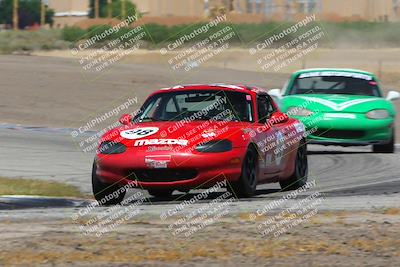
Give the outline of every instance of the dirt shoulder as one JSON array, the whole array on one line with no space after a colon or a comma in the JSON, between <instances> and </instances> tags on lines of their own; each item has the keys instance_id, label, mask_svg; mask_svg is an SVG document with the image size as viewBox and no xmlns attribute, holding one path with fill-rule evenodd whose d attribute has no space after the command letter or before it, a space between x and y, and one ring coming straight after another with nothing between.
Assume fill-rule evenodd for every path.
<instances>
[{"instance_id":1,"label":"dirt shoulder","mask_svg":"<svg viewBox=\"0 0 400 267\"><path fill-rule=\"evenodd\" d=\"M399 240L398 235L400 228L400 213L397 208L376 212L320 212L309 221L293 228L277 237L260 236L253 221L249 221L246 214L235 214L215 224L208 226L188 239L174 238L168 230L168 222L140 216L119 227L116 231L100 237L83 236L71 220L22 220L16 221L1 219L0 228L2 235L2 249L0 253L0 264L4 266L19 265L23 266L36 265L111 266L124 266L128 264L133 266L272 266L396 266L400 264Z\"/></svg>"},{"instance_id":2,"label":"dirt shoulder","mask_svg":"<svg viewBox=\"0 0 400 267\"><path fill-rule=\"evenodd\" d=\"M303 67L301 61L297 62L291 68L279 73L268 73L260 72L254 59L250 58L246 50L229 50L206 63L201 67L188 72L182 71L173 71L168 64L166 59L161 57L157 51L148 52L140 51L133 55L125 58L100 74L89 73L84 71L77 58L68 58L69 51L43 53L39 56L0 56L0 91L1 99L0 106L2 114L0 123L69 128L78 128L114 109L132 99L134 103L123 112L128 113L136 111L152 91L178 84L203 83L229 83L257 85L267 89L281 88L289 76L289 72ZM361 68L372 71L377 72L378 60L381 59L384 92L400 89L399 53L396 49L388 50L348 50L324 50L318 51L307 59L305 67L344 67ZM103 124L96 124L93 129L100 130L117 121L122 112L109 117ZM400 136L400 121L397 119L397 132ZM400 111L400 100L394 104Z\"/></svg>"},{"instance_id":3,"label":"dirt shoulder","mask_svg":"<svg viewBox=\"0 0 400 267\"><path fill-rule=\"evenodd\" d=\"M258 73L234 70L222 70L213 68L205 69L189 73L176 73L164 65L156 64L140 64L120 62L108 71L99 75L87 73L83 71L77 60L73 59L50 57L22 56L0 56L0 92L2 96L0 104L2 114L0 123L20 124L40 126L61 127L79 127L86 124L92 119L112 110L130 99L136 100L125 112L132 112L138 109L150 93L161 88L173 86L177 84L198 83L240 83L262 85L266 87L275 87L281 85L287 75L276 75L269 79ZM106 122L110 123L118 121L119 116L113 116ZM100 125L96 125L96 129L102 129Z\"/></svg>"}]
</instances>

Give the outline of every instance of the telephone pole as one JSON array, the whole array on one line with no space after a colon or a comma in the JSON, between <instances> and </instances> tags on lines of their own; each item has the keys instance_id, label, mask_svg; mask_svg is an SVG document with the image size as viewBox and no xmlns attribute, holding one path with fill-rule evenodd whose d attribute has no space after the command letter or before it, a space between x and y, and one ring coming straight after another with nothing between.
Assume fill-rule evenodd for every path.
<instances>
[{"instance_id":1,"label":"telephone pole","mask_svg":"<svg viewBox=\"0 0 400 267\"><path fill-rule=\"evenodd\" d=\"M95 18L98 18L99 16L99 0L95 0L94 3L94 12L95 14L94 13Z\"/></svg>"},{"instance_id":2,"label":"telephone pole","mask_svg":"<svg viewBox=\"0 0 400 267\"><path fill-rule=\"evenodd\" d=\"M108 12L107 16L108 18L112 18L112 0L107 0L107 10Z\"/></svg>"},{"instance_id":3,"label":"telephone pole","mask_svg":"<svg viewBox=\"0 0 400 267\"><path fill-rule=\"evenodd\" d=\"M45 1L43 0L41 0L41 16L40 23L41 27L44 27L45 25L45 18L46 8Z\"/></svg>"},{"instance_id":4,"label":"telephone pole","mask_svg":"<svg viewBox=\"0 0 400 267\"><path fill-rule=\"evenodd\" d=\"M14 30L18 30L19 26L18 25L19 18L18 17L18 1L20 0L13 0L13 28Z\"/></svg>"},{"instance_id":5,"label":"telephone pole","mask_svg":"<svg viewBox=\"0 0 400 267\"><path fill-rule=\"evenodd\" d=\"M121 19L125 19L126 17L126 0L121 0Z\"/></svg>"}]
</instances>

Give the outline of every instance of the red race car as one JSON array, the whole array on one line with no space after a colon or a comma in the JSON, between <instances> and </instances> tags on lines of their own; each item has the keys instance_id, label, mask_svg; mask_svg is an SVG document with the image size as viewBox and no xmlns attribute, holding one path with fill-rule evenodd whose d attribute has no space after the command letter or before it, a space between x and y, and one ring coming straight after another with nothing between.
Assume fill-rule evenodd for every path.
<instances>
[{"instance_id":1,"label":"red race car","mask_svg":"<svg viewBox=\"0 0 400 267\"><path fill-rule=\"evenodd\" d=\"M307 179L308 168L304 126L298 121L279 111L271 97L261 88L236 85L211 84L178 86L159 90L150 95L139 111L134 117L128 114L123 115L120 120L122 125L109 131L101 138L93 166L92 181L94 196L102 204L116 204L121 202L128 186L146 189L152 195L158 197L168 197L175 190L186 192L192 189L208 188L216 184L225 182L227 189L233 192L239 197L249 197L254 196L257 184L279 182L283 189L294 189L304 185Z\"/></svg>"}]
</instances>

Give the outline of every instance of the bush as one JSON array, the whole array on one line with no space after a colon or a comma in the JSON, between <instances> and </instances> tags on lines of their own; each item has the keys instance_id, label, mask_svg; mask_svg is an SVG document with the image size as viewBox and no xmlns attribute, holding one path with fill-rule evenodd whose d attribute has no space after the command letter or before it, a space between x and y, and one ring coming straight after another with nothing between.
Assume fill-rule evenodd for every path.
<instances>
[{"instance_id":1,"label":"bush","mask_svg":"<svg viewBox=\"0 0 400 267\"><path fill-rule=\"evenodd\" d=\"M61 49L67 49L70 43L62 40L61 36L61 32L58 30L42 30L38 31L0 31L0 53L10 53L16 51L33 51L38 50Z\"/></svg>"},{"instance_id":2,"label":"bush","mask_svg":"<svg viewBox=\"0 0 400 267\"><path fill-rule=\"evenodd\" d=\"M148 41L152 43L159 44L161 43L170 37L172 28L167 27L163 25L155 24L149 24L144 26L146 29L148 33L147 35L146 33L145 41Z\"/></svg>"},{"instance_id":3,"label":"bush","mask_svg":"<svg viewBox=\"0 0 400 267\"><path fill-rule=\"evenodd\" d=\"M75 42L85 37L86 31L78 27L65 27L62 31L62 39L69 42Z\"/></svg>"},{"instance_id":4,"label":"bush","mask_svg":"<svg viewBox=\"0 0 400 267\"><path fill-rule=\"evenodd\" d=\"M364 47L372 48L381 47L398 47L400 44L400 23L376 22L350 22L338 23L325 22L321 23L314 23L314 25L321 25L327 34L320 44L323 46ZM42 30L33 32L25 31L4 31L0 32L0 52L5 53L9 53L13 51L27 51L43 49L63 49L81 40L88 39L111 28L110 25L92 27L86 30L75 27L67 27L62 30ZM220 24L212 28L206 33L200 34L192 39L186 46L204 39L209 35L222 29L227 26L231 26L238 35L230 41L239 46L247 46L255 42L259 42L267 37L278 33L294 24L293 22L281 23L272 22L260 24ZM178 25L170 27L164 25L150 24L144 26L147 34L144 39L153 49L175 41L185 34L190 34L192 31L205 25L205 22L200 24L182 25ZM114 40L119 38L133 28L122 28L117 32L111 34L102 40L97 42L92 48L100 47L110 40ZM301 33L301 31L286 36L277 43L277 46L294 38L294 36Z\"/></svg>"},{"instance_id":5,"label":"bush","mask_svg":"<svg viewBox=\"0 0 400 267\"><path fill-rule=\"evenodd\" d=\"M293 25L295 23L272 23L256 24L226 24L222 23L210 28L207 32L199 34L186 43L188 45L203 40L212 34L228 26L230 26L236 34L234 38L229 41L235 43L238 45L246 45L252 42L259 41L269 35L278 34L283 30ZM198 24L182 25L178 25L170 27L164 25L154 24L143 25L148 34L143 40L158 46L162 44L174 42L181 38L182 36L191 34L195 30L205 26L207 23L196 23ZM69 41L78 41L84 39L88 39L96 35L101 35L104 31L109 30L112 26L105 25L103 26L97 26L89 28L86 32L73 28L67 28L63 30L63 39ZM96 43L97 48L106 42L118 38L131 29L132 28L121 28L118 32L110 35ZM283 43L294 38L294 35L299 33L296 33L286 36L279 41Z\"/></svg>"},{"instance_id":6,"label":"bush","mask_svg":"<svg viewBox=\"0 0 400 267\"><path fill-rule=\"evenodd\" d=\"M400 44L400 23L378 22L347 22L338 24L326 22L322 24L328 33L332 43L335 44L342 44L343 46L362 47L378 48L379 47L398 47Z\"/></svg>"}]
</instances>

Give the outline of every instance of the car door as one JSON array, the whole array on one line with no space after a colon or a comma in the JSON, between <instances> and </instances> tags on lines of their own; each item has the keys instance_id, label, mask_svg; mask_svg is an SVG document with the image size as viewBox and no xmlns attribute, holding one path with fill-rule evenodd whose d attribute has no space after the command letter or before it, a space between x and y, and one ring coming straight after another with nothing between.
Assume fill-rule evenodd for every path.
<instances>
[{"instance_id":1,"label":"car door","mask_svg":"<svg viewBox=\"0 0 400 267\"><path fill-rule=\"evenodd\" d=\"M269 124L269 119L274 111L274 107L272 104L268 95L261 94L257 96L258 131L257 142L259 149L260 157L263 159L260 162L260 169L262 169L267 178L273 176L280 171L275 161L275 157L276 137L276 130L277 128Z\"/></svg>"},{"instance_id":2,"label":"car door","mask_svg":"<svg viewBox=\"0 0 400 267\"><path fill-rule=\"evenodd\" d=\"M268 122L272 127L274 131L275 137L275 141L274 158L273 162L274 168L280 172L284 171L287 161L289 154L293 148L293 144L298 142L293 141L293 127L289 127L292 123L286 117L279 120L274 119ZM274 114L279 118L278 112L282 114L276 107L274 104L271 96L267 95L266 98L268 98L268 113L270 117ZM288 143L292 143L292 146L289 146Z\"/></svg>"}]
</instances>

